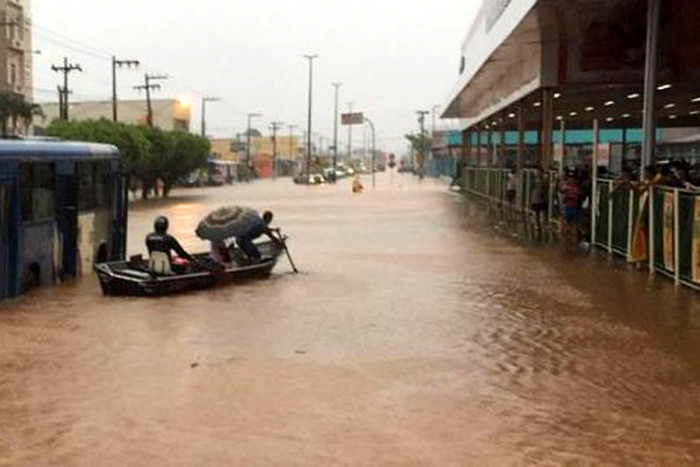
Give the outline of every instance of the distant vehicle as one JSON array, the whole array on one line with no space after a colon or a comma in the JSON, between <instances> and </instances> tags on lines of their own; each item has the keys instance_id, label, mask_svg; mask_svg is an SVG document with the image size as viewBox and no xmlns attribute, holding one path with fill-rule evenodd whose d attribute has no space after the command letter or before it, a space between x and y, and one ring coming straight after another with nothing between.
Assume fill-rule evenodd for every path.
<instances>
[{"instance_id":1,"label":"distant vehicle","mask_svg":"<svg viewBox=\"0 0 700 467\"><path fill-rule=\"evenodd\" d=\"M325 179L323 175L319 173L307 174L298 174L294 179L295 184L310 185L316 185L325 183Z\"/></svg>"},{"instance_id":2,"label":"distant vehicle","mask_svg":"<svg viewBox=\"0 0 700 467\"><path fill-rule=\"evenodd\" d=\"M326 181L331 182L335 180L339 180L347 176L347 173L343 169L339 167L336 171L332 168L326 168L323 172L323 176Z\"/></svg>"},{"instance_id":3,"label":"distant vehicle","mask_svg":"<svg viewBox=\"0 0 700 467\"><path fill-rule=\"evenodd\" d=\"M205 181L205 177L199 171L195 171L186 176L180 180L179 184L184 187L200 187L204 185Z\"/></svg>"}]
</instances>

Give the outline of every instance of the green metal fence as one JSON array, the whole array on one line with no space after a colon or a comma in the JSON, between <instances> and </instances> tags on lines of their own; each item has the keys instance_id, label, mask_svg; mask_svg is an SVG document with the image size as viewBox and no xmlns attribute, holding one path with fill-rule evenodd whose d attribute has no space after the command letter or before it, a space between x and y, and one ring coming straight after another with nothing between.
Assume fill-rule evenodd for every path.
<instances>
[{"instance_id":1,"label":"green metal fence","mask_svg":"<svg viewBox=\"0 0 700 467\"><path fill-rule=\"evenodd\" d=\"M623 256L629 261L643 261L649 266L649 270L670 277L677 283L700 289L700 193L684 189L655 186L638 192L628 187L617 186L617 182L610 180L598 180L594 222L595 226L594 244L610 253ZM632 252L635 241L635 234L642 237L643 258L634 258Z\"/></svg>"}]
</instances>

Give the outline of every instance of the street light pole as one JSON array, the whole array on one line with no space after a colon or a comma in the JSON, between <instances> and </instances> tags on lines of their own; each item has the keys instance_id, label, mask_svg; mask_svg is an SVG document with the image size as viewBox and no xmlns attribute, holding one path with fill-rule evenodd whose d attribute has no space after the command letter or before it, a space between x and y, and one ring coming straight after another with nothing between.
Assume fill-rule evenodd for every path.
<instances>
[{"instance_id":1,"label":"street light pole","mask_svg":"<svg viewBox=\"0 0 700 467\"><path fill-rule=\"evenodd\" d=\"M338 143L338 114L339 94L339 90L343 83L335 82L331 84L335 89L335 100L334 123L334 132L333 155L333 174L334 183L337 178L336 173L337 175Z\"/></svg>"},{"instance_id":2,"label":"street light pole","mask_svg":"<svg viewBox=\"0 0 700 467\"><path fill-rule=\"evenodd\" d=\"M436 130L436 110L442 107L440 106L442 105L434 105L432 108L432 134L433 136Z\"/></svg>"},{"instance_id":3,"label":"street light pole","mask_svg":"<svg viewBox=\"0 0 700 467\"><path fill-rule=\"evenodd\" d=\"M308 104L308 116L307 139L307 162L306 160L307 168L307 176L310 176L311 172L311 146L312 124L312 113L313 91L313 60L319 56L315 54L313 55L304 55L305 58L309 60L309 81Z\"/></svg>"},{"instance_id":4,"label":"street light pole","mask_svg":"<svg viewBox=\"0 0 700 467\"><path fill-rule=\"evenodd\" d=\"M270 127L273 133L272 137L273 151L273 178L276 179L277 177L278 166L277 157L277 131L284 126L284 122L272 122Z\"/></svg>"},{"instance_id":5,"label":"street light pole","mask_svg":"<svg viewBox=\"0 0 700 467\"><path fill-rule=\"evenodd\" d=\"M290 157L294 162L296 166L297 156L297 151L294 150L293 139L294 141L294 129L298 128L298 125L293 125L289 124L291 125L287 125L289 130L289 145Z\"/></svg>"},{"instance_id":6,"label":"street light pole","mask_svg":"<svg viewBox=\"0 0 700 467\"><path fill-rule=\"evenodd\" d=\"M202 138L206 138L206 102L219 102L221 98L204 96L202 99L202 104L201 127L201 134Z\"/></svg>"},{"instance_id":7,"label":"street light pole","mask_svg":"<svg viewBox=\"0 0 700 467\"><path fill-rule=\"evenodd\" d=\"M247 141L246 148L246 162L248 169L252 169L251 152L251 122L252 118L260 117L263 115L256 113L247 113L247 128L246 143Z\"/></svg>"},{"instance_id":8,"label":"street light pole","mask_svg":"<svg viewBox=\"0 0 700 467\"><path fill-rule=\"evenodd\" d=\"M348 161L352 161L352 124L351 124L349 125L348 126ZM348 105L349 109L349 113L352 115L354 102L349 102Z\"/></svg>"},{"instance_id":9,"label":"street light pole","mask_svg":"<svg viewBox=\"0 0 700 467\"><path fill-rule=\"evenodd\" d=\"M375 127L373 123L369 118L365 116L364 121L369 124L372 131L372 179L373 189L377 188L376 187L376 138Z\"/></svg>"}]
</instances>

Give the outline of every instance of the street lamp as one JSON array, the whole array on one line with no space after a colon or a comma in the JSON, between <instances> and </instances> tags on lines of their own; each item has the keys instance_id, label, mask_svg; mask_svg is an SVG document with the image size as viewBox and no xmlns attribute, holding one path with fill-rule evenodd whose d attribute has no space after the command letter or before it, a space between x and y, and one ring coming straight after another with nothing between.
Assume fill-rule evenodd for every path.
<instances>
[{"instance_id":1,"label":"street lamp","mask_svg":"<svg viewBox=\"0 0 700 467\"><path fill-rule=\"evenodd\" d=\"M436 130L436 110L440 109L443 106L439 105L434 105L432 108L432 132L433 136Z\"/></svg>"},{"instance_id":2,"label":"street lamp","mask_svg":"<svg viewBox=\"0 0 700 467\"><path fill-rule=\"evenodd\" d=\"M297 159L297 151L294 150L294 146L293 142L294 138L294 130L299 127L296 125L289 124L287 126L289 130L289 145L290 157L294 162L295 166L296 165Z\"/></svg>"},{"instance_id":3,"label":"street lamp","mask_svg":"<svg viewBox=\"0 0 700 467\"><path fill-rule=\"evenodd\" d=\"M261 117L263 114L255 113L248 113L247 116L247 138L246 136L247 145L246 149L247 165L249 169L252 168L251 153L251 120L254 118Z\"/></svg>"},{"instance_id":4,"label":"street lamp","mask_svg":"<svg viewBox=\"0 0 700 467\"><path fill-rule=\"evenodd\" d=\"M206 138L206 102L218 102L222 99L215 97L203 96L202 99L202 104L201 127L201 134L202 138Z\"/></svg>"},{"instance_id":5,"label":"street lamp","mask_svg":"<svg viewBox=\"0 0 700 467\"><path fill-rule=\"evenodd\" d=\"M343 83L335 82L331 84L335 89L335 100L334 123L334 132L333 155L333 180L335 183L337 171L338 147L338 108L339 90Z\"/></svg>"},{"instance_id":6,"label":"street lamp","mask_svg":"<svg viewBox=\"0 0 700 467\"><path fill-rule=\"evenodd\" d=\"M318 57L317 53L312 55L304 55L304 58L308 59L309 63L309 83L308 106L308 115L307 138L307 176L310 176L311 172L311 148L312 126L312 113L313 91L313 61Z\"/></svg>"},{"instance_id":7,"label":"street lamp","mask_svg":"<svg viewBox=\"0 0 700 467\"><path fill-rule=\"evenodd\" d=\"M376 188L376 139L375 128L374 124L368 117L364 116L364 122L369 124L372 131L372 179L373 189Z\"/></svg>"}]
</instances>

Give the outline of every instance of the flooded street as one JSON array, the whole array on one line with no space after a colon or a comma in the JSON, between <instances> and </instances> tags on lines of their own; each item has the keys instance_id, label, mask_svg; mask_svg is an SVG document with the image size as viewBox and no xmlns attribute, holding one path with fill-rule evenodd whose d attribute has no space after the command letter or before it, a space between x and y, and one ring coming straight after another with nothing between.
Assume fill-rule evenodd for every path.
<instances>
[{"instance_id":1,"label":"flooded street","mask_svg":"<svg viewBox=\"0 0 700 467\"><path fill-rule=\"evenodd\" d=\"M520 243L482 225L474 207L439 183L397 175L393 185L381 174L376 191L353 197L347 179L336 186L302 187L285 180L219 188L176 191L170 200L135 204L130 211L129 253L145 253L143 239L157 214L169 215L173 233L190 252L209 248L193 235L199 219L218 206L234 204L274 210L276 223L290 236L289 247L301 274L295 276L282 256L272 279L159 299L103 298L95 277L33 292L17 300L0 303L0 465L157 466L495 465L700 465L700 295L675 288L671 282L630 271L624 262L602 256L570 256L557 246L540 248Z\"/></svg>"}]
</instances>

